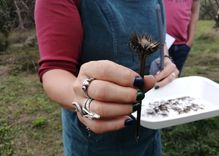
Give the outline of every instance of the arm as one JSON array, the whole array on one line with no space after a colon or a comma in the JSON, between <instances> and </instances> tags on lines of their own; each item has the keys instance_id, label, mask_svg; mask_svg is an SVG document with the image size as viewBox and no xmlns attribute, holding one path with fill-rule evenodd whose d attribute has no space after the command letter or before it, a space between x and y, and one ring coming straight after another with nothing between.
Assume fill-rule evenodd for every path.
<instances>
[{"instance_id":1,"label":"arm","mask_svg":"<svg viewBox=\"0 0 219 156\"><path fill-rule=\"evenodd\" d=\"M59 69L53 69L55 70L50 70L45 73L42 78L43 82L43 87L49 98L59 104L63 107L68 109L72 111L75 109L73 108L72 104L71 104L75 96L73 90L73 82L74 82L76 78L69 72L65 70Z\"/></svg>"},{"instance_id":2,"label":"arm","mask_svg":"<svg viewBox=\"0 0 219 156\"><path fill-rule=\"evenodd\" d=\"M200 4L200 0L194 0L193 3L192 7L192 11L191 22L190 22L188 35L189 37L187 42L187 46L188 44L191 48L194 39L196 27L199 17Z\"/></svg>"},{"instance_id":3,"label":"arm","mask_svg":"<svg viewBox=\"0 0 219 156\"><path fill-rule=\"evenodd\" d=\"M39 70L38 70L40 78L42 78L42 75L49 70L54 69L63 69L68 71L73 74L76 74L77 72L78 59L80 55L80 52L83 32L79 14L76 5L73 1L67 0L60 1L46 0L37 0L35 7L35 20L36 30L39 48L40 56L39 66Z\"/></svg>"},{"instance_id":4,"label":"arm","mask_svg":"<svg viewBox=\"0 0 219 156\"><path fill-rule=\"evenodd\" d=\"M44 89L49 97L54 101L58 103L63 107L71 109L71 102L74 97L72 87L72 83L75 78L74 74L78 73L76 67L78 65L78 61L82 39L82 28L79 14L77 10L76 4L72 1L65 0L61 1L45 0L37 0L35 7L35 18L37 38L38 39L40 55L39 68L39 75L41 80L43 84Z\"/></svg>"}]
</instances>

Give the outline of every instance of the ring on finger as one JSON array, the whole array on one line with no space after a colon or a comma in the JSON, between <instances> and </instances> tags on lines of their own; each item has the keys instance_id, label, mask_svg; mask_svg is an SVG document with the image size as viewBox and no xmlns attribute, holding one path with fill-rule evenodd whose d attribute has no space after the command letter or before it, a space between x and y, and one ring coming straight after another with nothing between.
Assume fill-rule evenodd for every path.
<instances>
[{"instance_id":1,"label":"ring on finger","mask_svg":"<svg viewBox=\"0 0 219 156\"><path fill-rule=\"evenodd\" d=\"M94 112L91 112L90 109L90 105L93 100L92 98L87 98L87 99L84 104L82 108L82 113L83 115L82 116L87 118L90 119L99 119L100 117L100 115Z\"/></svg>"},{"instance_id":2,"label":"ring on finger","mask_svg":"<svg viewBox=\"0 0 219 156\"><path fill-rule=\"evenodd\" d=\"M73 111L78 112L82 115L83 115L82 109L79 103L77 102L72 102L72 106L73 105L75 110Z\"/></svg>"},{"instance_id":3,"label":"ring on finger","mask_svg":"<svg viewBox=\"0 0 219 156\"><path fill-rule=\"evenodd\" d=\"M82 84L82 89L87 97L90 98L90 96L88 94L88 88L90 84L94 79L95 81L95 78L88 78L84 80Z\"/></svg>"},{"instance_id":4,"label":"ring on finger","mask_svg":"<svg viewBox=\"0 0 219 156\"><path fill-rule=\"evenodd\" d=\"M87 98L87 100L85 102L83 107L90 112L90 105L93 100L92 98Z\"/></svg>"},{"instance_id":5,"label":"ring on finger","mask_svg":"<svg viewBox=\"0 0 219 156\"><path fill-rule=\"evenodd\" d=\"M85 117L89 119L99 119L100 117L101 116L93 112L88 111L86 108L79 106L81 105L77 102L72 102L73 105L75 110L73 111L78 112L80 113L82 117ZM90 98L87 99L89 100L86 100L85 104L88 103L89 103L90 106L90 102L91 103L93 99L91 100L88 99L92 99Z\"/></svg>"}]
</instances>

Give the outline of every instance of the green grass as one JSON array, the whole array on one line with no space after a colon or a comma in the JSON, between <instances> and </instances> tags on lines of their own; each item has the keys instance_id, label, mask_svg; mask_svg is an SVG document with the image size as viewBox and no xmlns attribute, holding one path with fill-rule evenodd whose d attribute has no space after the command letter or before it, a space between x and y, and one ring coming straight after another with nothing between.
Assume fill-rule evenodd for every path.
<instances>
[{"instance_id":1,"label":"green grass","mask_svg":"<svg viewBox=\"0 0 219 156\"><path fill-rule=\"evenodd\" d=\"M38 51L37 47L27 47L19 45L28 37L35 32L33 31L29 31L20 33L16 32L10 34L9 41L12 44L6 52L0 54L0 74L3 67L8 70L0 76L0 156L9 156L13 155L20 156L56 156L63 155L60 109L58 105L50 101L45 94L37 76L36 72L38 57ZM171 130L164 129L162 132L163 154L165 156L219 156L219 117L177 126ZM198 25L198 30L195 41L190 54L183 71L183 76L198 75L207 77L219 83L219 34L216 30L212 29L214 23L211 21L200 21Z\"/></svg>"},{"instance_id":2,"label":"green grass","mask_svg":"<svg viewBox=\"0 0 219 156\"><path fill-rule=\"evenodd\" d=\"M163 154L165 156L219 156L219 130L218 132L219 124L219 117L215 117L210 119L177 126L170 129L164 129L162 132ZM215 22L212 21L199 21L198 25L198 29L196 34L196 38L189 56L181 76L188 76L197 75L206 77L211 79L219 83L219 31L212 28Z\"/></svg>"},{"instance_id":3,"label":"green grass","mask_svg":"<svg viewBox=\"0 0 219 156\"><path fill-rule=\"evenodd\" d=\"M1 95L0 98L1 103L0 106L0 121L7 122L3 126L4 129L14 129L15 134L11 135L8 131L10 137L0 144L0 151L10 151L7 147L11 149L15 155L46 155L46 153L55 153L61 155L62 151L61 134L60 115L60 111L58 106L50 101L46 96L43 91L38 79L36 75L20 73L15 75L10 75L0 80Z\"/></svg>"},{"instance_id":4,"label":"green grass","mask_svg":"<svg viewBox=\"0 0 219 156\"><path fill-rule=\"evenodd\" d=\"M61 124L60 109L58 105L50 101L45 94L36 72L38 57L38 52L37 47L29 47L21 46L17 47L12 44L7 51L1 54L0 59L0 67L7 67L6 73L0 76L0 156L7 156L14 155L18 156L59 155L63 154L61 131ZM14 38L13 40L14 44L18 44ZM14 37L17 36L13 32ZM28 32L23 34L30 34Z\"/></svg>"},{"instance_id":5,"label":"green grass","mask_svg":"<svg viewBox=\"0 0 219 156\"><path fill-rule=\"evenodd\" d=\"M14 130L6 123L4 122L6 121L1 120L0 123L0 155L12 155L14 152L13 143L14 133L13 135Z\"/></svg>"},{"instance_id":6,"label":"green grass","mask_svg":"<svg viewBox=\"0 0 219 156\"><path fill-rule=\"evenodd\" d=\"M214 22L212 21L199 21L195 39L195 41L192 48L189 56L182 73L183 76L196 75L204 76L209 78L217 82L219 82L219 30L213 29Z\"/></svg>"},{"instance_id":7,"label":"green grass","mask_svg":"<svg viewBox=\"0 0 219 156\"><path fill-rule=\"evenodd\" d=\"M199 21L198 26L198 30L197 30L195 42L193 46L193 52L196 53L211 53L218 54L219 48L219 39L218 41L219 35L219 30L213 29L214 23L214 21Z\"/></svg>"}]
</instances>

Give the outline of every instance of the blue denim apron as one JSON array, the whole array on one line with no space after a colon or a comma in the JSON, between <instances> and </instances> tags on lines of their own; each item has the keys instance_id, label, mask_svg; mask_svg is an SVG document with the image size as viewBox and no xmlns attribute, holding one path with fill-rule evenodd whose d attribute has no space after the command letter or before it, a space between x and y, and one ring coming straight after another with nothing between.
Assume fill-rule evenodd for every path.
<instances>
[{"instance_id":1,"label":"blue denim apron","mask_svg":"<svg viewBox=\"0 0 219 156\"><path fill-rule=\"evenodd\" d=\"M160 40L160 36L157 29L158 28L157 24L156 9L157 4L163 5L162 0L80 0L80 11L84 32L84 38L81 57L81 64L93 60L100 60L107 59L130 68L136 71L139 71L139 64L138 59L134 52L129 48L128 44L131 34L134 32L141 34L146 33L151 36L155 40ZM140 139L138 144L135 139L135 126L127 127L117 131L97 135L87 129L77 118L76 114L63 108L62 113L63 132L64 146L64 150L65 156L161 156L161 150L160 135L158 130L151 130L140 126ZM145 74L148 74L149 69L151 62L159 56L158 50L156 53L152 54L146 62L146 67Z\"/></svg>"}]
</instances>

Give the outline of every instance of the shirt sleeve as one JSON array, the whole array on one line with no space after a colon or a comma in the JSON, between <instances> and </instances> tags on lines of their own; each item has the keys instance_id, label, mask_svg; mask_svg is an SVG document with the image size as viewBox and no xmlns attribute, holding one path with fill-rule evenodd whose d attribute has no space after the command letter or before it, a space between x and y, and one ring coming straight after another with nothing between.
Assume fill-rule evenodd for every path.
<instances>
[{"instance_id":1,"label":"shirt sleeve","mask_svg":"<svg viewBox=\"0 0 219 156\"><path fill-rule=\"evenodd\" d=\"M77 69L78 61L80 55L82 40L83 33L82 28L82 24L81 24L79 12L77 8L78 0L36 0L35 9L35 19L36 31L40 54L39 67L38 73L41 81L44 73L52 69L63 69L75 74L77 73Z\"/></svg>"}]
</instances>

